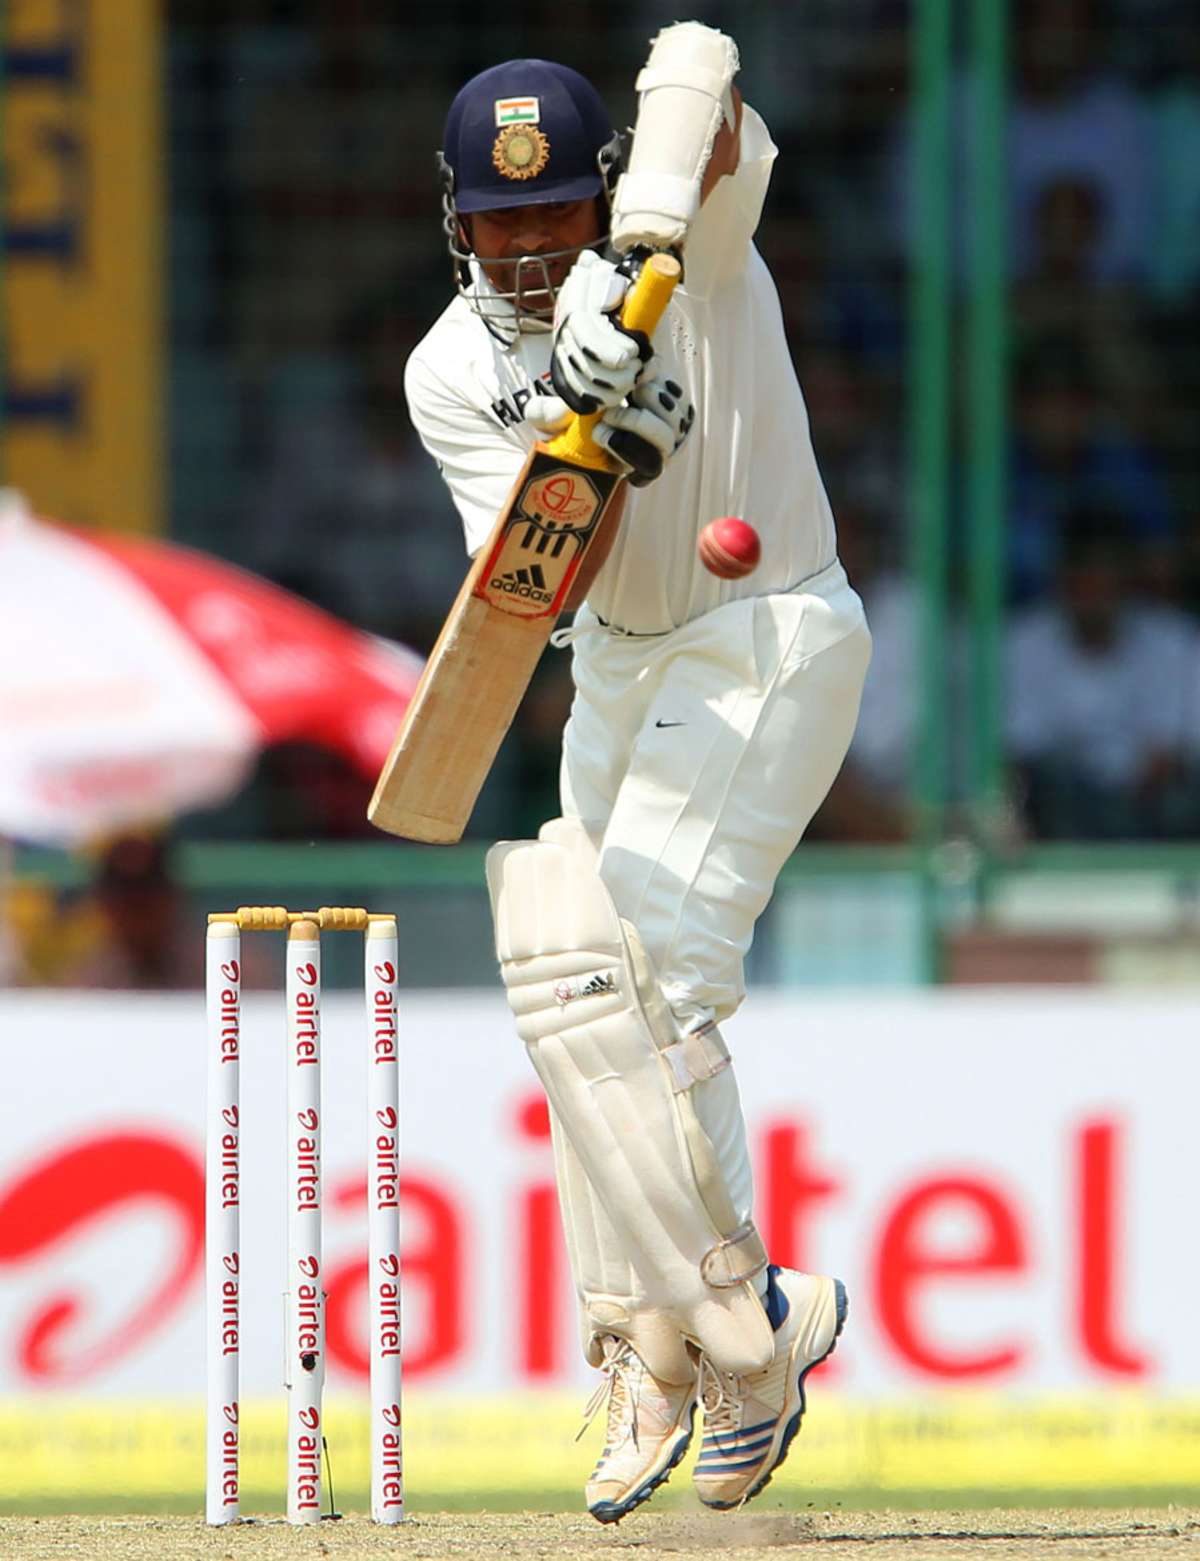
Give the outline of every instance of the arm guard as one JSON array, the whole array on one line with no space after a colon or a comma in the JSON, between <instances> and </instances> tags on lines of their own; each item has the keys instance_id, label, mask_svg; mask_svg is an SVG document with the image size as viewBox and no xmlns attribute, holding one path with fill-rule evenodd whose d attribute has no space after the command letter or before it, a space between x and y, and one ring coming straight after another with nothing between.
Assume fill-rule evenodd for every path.
<instances>
[{"instance_id":1,"label":"arm guard","mask_svg":"<svg viewBox=\"0 0 1200 1561\"><path fill-rule=\"evenodd\" d=\"M622 254L636 245L662 250L680 244L699 209L703 175L723 118L732 128L735 122L730 86L739 67L737 47L726 35L696 22L682 22L666 28L655 37L647 64L636 79L639 107L629 167L619 180L613 202L612 245Z\"/></svg>"}]
</instances>

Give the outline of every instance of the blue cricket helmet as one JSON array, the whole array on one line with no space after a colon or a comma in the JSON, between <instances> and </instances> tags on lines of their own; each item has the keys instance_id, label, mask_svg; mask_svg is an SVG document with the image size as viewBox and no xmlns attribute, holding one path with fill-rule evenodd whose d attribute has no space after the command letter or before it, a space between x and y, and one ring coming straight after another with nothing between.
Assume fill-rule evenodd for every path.
<instances>
[{"instance_id":1,"label":"blue cricket helmet","mask_svg":"<svg viewBox=\"0 0 1200 1561\"><path fill-rule=\"evenodd\" d=\"M571 201L611 193L620 160L620 144L600 95L587 79L569 67L539 59L520 59L494 66L471 79L457 94L447 116L441 162L448 200L458 214L523 205Z\"/></svg>"}]
</instances>

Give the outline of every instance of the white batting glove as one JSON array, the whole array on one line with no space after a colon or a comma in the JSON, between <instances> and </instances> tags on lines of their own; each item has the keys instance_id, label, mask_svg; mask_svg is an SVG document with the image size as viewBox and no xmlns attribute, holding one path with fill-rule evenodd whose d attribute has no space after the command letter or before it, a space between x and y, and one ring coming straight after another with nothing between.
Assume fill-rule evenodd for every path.
<instances>
[{"instance_id":1,"label":"white batting glove","mask_svg":"<svg viewBox=\"0 0 1200 1561\"><path fill-rule=\"evenodd\" d=\"M629 482L636 487L645 486L660 476L666 463L682 446L695 421L695 407L685 396L679 383L667 377L654 377L638 385L629 396L629 405L606 410L593 436L625 469Z\"/></svg>"},{"instance_id":2,"label":"white batting glove","mask_svg":"<svg viewBox=\"0 0 1200 1561\"><path fill-rule=\"evenodd\" d=\"M626 331L615 317L629 283L614 265L591 250L584 250L557 294L551 373L554 389L574 412L585 414L620 405L633 389L650 355L649 341L644 333Z\"/></svg>"},{"instance_id":3,"label":"white batting glove","mask_svg":"<svg viewBox=\"0 0 1200 1561\"><path fill-rule=\"evenodd\" d=\"M554 435L563 431L572 417L571 410L561 398L555 395L534 393L524 406L524 421L530 424L542 435Z\"/></svg>"}]
</instances>

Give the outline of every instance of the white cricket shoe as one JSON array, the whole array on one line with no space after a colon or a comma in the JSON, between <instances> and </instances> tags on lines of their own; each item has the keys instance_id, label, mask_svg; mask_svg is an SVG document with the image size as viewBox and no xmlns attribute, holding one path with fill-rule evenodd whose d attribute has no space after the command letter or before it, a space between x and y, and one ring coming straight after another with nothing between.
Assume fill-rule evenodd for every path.
<instances>
[{"instance_id":1,"label":"white cricket shoe","mask_svg":"<svg viewBox=\"0 0 1200 1561\"><path fill-rule=\"evenodd\" d=\"M738 1506L757 1495L782 1463L801 1424L806 1405L804 1385L806 1374L833 1352L847 1313L847 1296L840 1281L771 1266L765 1304L776 1334L775 1354L770 1364L758 1372L742 1375L718 1371L706 1357L701 1357L700 1396L704 1412L704 1433L693 1477L697 1494L706 1505L720 1510Z\"/></svg>"},{"instance_id":2,"label":"white cricket shoe","mask_svg":"<svg viewBox=\"0 0 1200 1561\"><path fill-rule=\"evenodd\" d=\"M616 1522L648 1498L682 1459L690 1443L698 1389L696 1380L684 1385L669 1384L653 1376L629 1341L610 1334L603 1338L604 1359L601 1368L605 1377L585 1412L585 1424L608 1394L607 1425L604 1449L584 1489L589 1511L599 1522Z\"/></svg>"}]
</instances>

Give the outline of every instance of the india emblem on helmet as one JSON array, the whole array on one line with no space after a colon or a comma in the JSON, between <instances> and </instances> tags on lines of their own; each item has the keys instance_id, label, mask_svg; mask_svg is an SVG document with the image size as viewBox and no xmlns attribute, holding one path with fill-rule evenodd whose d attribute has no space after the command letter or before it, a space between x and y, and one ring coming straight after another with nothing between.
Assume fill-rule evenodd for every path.
<instances>
[{"instance_id":1,"label":"india emblem on helmet","mask_svg":"<svg viewBox=\"0 0 1200 1561\"><path fill-rule=\"evenodd\" d=\"M492 164L503 177L514 180L526 180L536 177L546 168L551 144L536 124L507 124L497 136L492 149Z\"/></svg>"}]
</instances>

